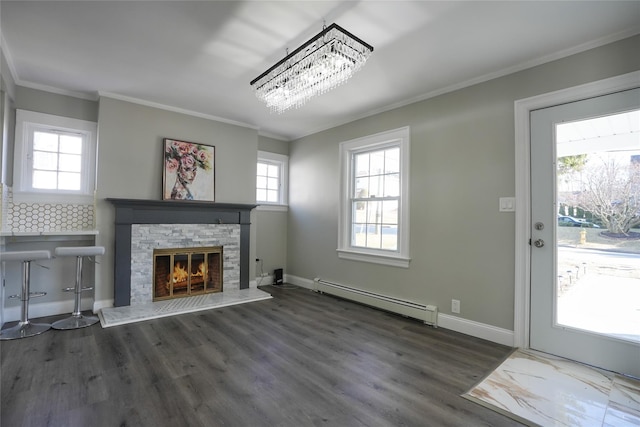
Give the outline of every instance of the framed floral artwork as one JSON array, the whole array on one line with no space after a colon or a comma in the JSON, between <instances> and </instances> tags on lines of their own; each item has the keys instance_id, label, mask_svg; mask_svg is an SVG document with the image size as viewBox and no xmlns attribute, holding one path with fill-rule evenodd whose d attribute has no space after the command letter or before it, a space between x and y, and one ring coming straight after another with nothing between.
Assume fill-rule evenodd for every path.
<instances>
[{"instance_id":1,"label":"framed floral artwork","mask_svg":"<svg viewBox=\"0 0 640 427\"><path fill-rule=\"evenodd\" d=\"M214 201L215 197L215 147L213 146L165 138L164 143L163 194L163 200L181 200Z\"/></svg>"}]
</instances>

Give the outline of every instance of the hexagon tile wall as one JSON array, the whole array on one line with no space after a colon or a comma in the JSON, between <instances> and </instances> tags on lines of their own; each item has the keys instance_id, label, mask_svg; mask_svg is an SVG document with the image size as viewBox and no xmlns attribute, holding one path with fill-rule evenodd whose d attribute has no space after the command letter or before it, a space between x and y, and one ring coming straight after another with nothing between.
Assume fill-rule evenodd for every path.
<instances>
[{"instance_id":1,"label":"hexagon tile wall","mask_svg":"<svg viewBox=\"0 0 640 427\"><path fill-rule=\"evenodd\" d=\"M45 203L13 203L11 188L6 186L2 193L2 230L16 232L53 232L90 230L94 228L95 206L83 204Z\"/></svg>"}]
</instances>

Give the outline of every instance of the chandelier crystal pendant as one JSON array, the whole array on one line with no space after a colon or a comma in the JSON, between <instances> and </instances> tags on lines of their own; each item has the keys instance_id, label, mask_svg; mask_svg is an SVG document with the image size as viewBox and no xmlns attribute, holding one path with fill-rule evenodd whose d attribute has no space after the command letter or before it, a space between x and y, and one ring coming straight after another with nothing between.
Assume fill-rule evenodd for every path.
<instances>
[{"instance_id":1,"label":"chandelier crystal pendant","mask_svg":"<svg viewBox=\"0 0 640 427\"><path fill-rule=\"evenodd\" d=\"M322 31L251 82L257 97L266 103L271 110L281 113L292 107L299 107L312 97L326 92L343 83L362 67L373 51L373 47L350 33L334 23Z\"/></svg>"}]
</instances>

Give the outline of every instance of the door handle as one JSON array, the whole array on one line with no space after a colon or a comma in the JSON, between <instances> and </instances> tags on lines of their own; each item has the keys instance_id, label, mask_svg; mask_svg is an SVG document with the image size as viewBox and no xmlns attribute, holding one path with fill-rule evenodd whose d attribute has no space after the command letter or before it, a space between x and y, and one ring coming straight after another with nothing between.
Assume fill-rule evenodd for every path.
<instances>
[{"instance_id":1,"label":"door handle","mask_svg":"<svg viewBox=\"0 0 640 427\"><path fill-rule=\"evenodd\" d=\"M543 240L542 239L538 239L534 241L534 246L538 248L542 248L544 245L545 244Z\"/></svg>"}]
</instances>

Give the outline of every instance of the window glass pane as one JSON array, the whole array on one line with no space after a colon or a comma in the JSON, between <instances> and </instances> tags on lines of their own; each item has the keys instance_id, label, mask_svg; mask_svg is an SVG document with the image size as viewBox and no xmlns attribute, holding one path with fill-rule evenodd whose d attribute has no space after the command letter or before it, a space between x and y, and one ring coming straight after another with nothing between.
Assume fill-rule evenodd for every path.
<instances>
[{"instance_id":1,"label":"window glass pane","mask_svg":"<svg viewBox=\"0 0 640 427\"><path fill-rule=\"evenodd\" d=\"M381 202L377 201L367 202L367 223L379 223L381 216Z\"/></svg>"},{"instance_id":2,"label":"window glass pane","mask_svg":"<svg viewBox=\"0 0 640 427\"><path fill-rule=\"evenodd\" d=\"M385 150L385 173L395 173L399 172L399 156L400 152L399 148L395 148L391 149Z\"/></svg>"},{"instance_id":3,"label":"window glass pane","mask_svg":"<svg viewBox=\"0 0 640 427\"><path fill-rule=\"evenodd\" d=\"M45 152L41 151L33 151L33 168L41 170L57 170L58 157L56 153Z\"/></svg>"},{"instance_id":4,"label":"window glass pane","mask_svg":"<svg viewBox=\"0 0 640 427\"><path fill-rule=\"evenodd\" d=\"M353 222L359 223L363 223L366 222L366 206L368 202L360 201L353 203L353 207L352 216Z\"/></svg>"},{"instance_id":5,"label":"window glass pane","mask_svg":"<svg viewBox=\"0 0 640 427\"><path fill-rule=\"evenodd\" d=\"M368 198L369 196L369 188L368 190L369 183L369 178L367 177L363 177L361 178L357 178L355 182L354 190L355 192L354 197L357 198Z\"/></svg>"},{"instance_id":6,"label":"window glass pane","mask_svg":"<svg viewBox=\"0 0 640 427\"><path fill-rule=\"evenodd\" d=\"M369 248L377 248L375 249L381 248L381 233L380 226L376 225L369 225L367 230L367 234L366 247Z\"/></svg>"},{"instance_id":7,"label":"window glass pane","mask_svg":"<svg viewBox=\"0 0 640 427\"><path fill-rule=\"evenodd\" d=\"M382 227L381 244L381 248L387 250L397 250L398 246L398 236L397 238L398 231L397 226L392 226L386 225Z\"/></svg>"},{"instance_id":8,"label":"window glass pane","mask_svg":"<svg viewBox=\"0 0 640 427\"><path fill-rule=\"evenodd\" d=\"M267 181L267 188L271 190L277 190L279 186L279 180L276 178L268 178Z\"/></svg>"},{"instance_id":9,"label":"window glass pane","mask_svg":"<svg viewBox=\"0 0 640 427\"><path fill-rule=\"evenodd\" d=\"M382 182L382 177L380 176L373 176L369 178L369 191L370 197L381 197L385 194L383 194Z\"/></svg>"},{"instance_id":10,"label":"window glass pane","mask_svg":"<svg viewBox=\"0 0 640 427\"><path fill-rule=\"evenodd\" d=\"M63 190L80 190L81 178L81 174L77 173L62 172L58 174L58 189Z\"/></svg>"},{"instance_id":11,"label":"window glass pane","mask_svg":"<svg viewBox=\"0 0 640 427\"><path fill-rule=\"evenodd\" d=\"M33 188L42 189L57 189L57 172L52 172L46 171L34 170L32 175L33 179L32 186Z\"/></svg>"},{"instance_id":12,"label":"window glass pane","mask_svg":"<svg viewBox=\"0 0 640 427\"><path fill-rule=\"evenodd\" d=\"M49 151L58 152L58 135L53 133L39 132L34 132L34 137L33 146L34 150Z\"/></svg>"},{"instance_id":13,"label":"window glass pane","mask_svg":"<svg viewBox=\"0 0 640 427\"><path fill-rule=\"evenodd\" d=\"M269 165L268 168L268 176L277 178L279 175L279 167L275 165Z\"/></svg>"},{"instance_id":14,"label":"window glass pane","mask_svg":"<svg viewBox=\"0 0 640 427\"><path fill-rule=\"evenodd\" d=\"M382 174L384 171L384 151L377 151L371 153L370 158L370 165L369 170L371 175L378 174Z\"/></svg>"},{"instance_id":15,"label":"window glass pane","mask_svg":"<svg viewBox=\"0 0 640 427\"><path fill-rule=\"evenodd\" d=\"M78 154L82 154L82 137L75 135L60 135L60 146L59 150L61 153Z\"/></svg>"},{"instance_id":16,"label":"window glass pane","mask_svg":"<svg viewBox=\"0 0 640 427\"><path fill-rule=\"evenodd\" d=\"M369 169L369 153L359 154L355 155L355 176L366 176L370 174Z\"/></svg>"},{"instance_id":17,"label":"window glass pane","mask_svg":"<svg viewBox=\"0 0 640 427\"><path fill-rule=\"evenodd\" d=\"M366 243L366 225L361 223L354 223L352 226L352 234L351 245L358 247L365 247Z\"/></svg>"},{"instance_id":18,"label":"window glass pane","mask_svg":"<svg viewBox=\"0 0 640 427\"><path fill-rule=\"evenodd\" d=\"M383 201L382 213L382 217L381 222L388 225L398 225L398 201L396 200Z\"/></svg>"},{"instance_id":19,"label":"window glass pane","mask_svg":"<svg viewBox=\"0 0 640 427\"><path fill-rule=\"evenodd\" d=\"M257 188L260 189L265 189L267 186L267 178L263 176L258 176L257 179Z\"/></svg>"},{"instance_id":20,"label":"window glass pane","mask_svg":"<svg viewBox=\"0 0 640 427\"><path fill-rule=\"evenodd\" d=\"M399 174L392 174L384 176L384 197L399 197L400 187Z\"/></svg>"},{"instance_id":21,"label":"window glass pane","mask_svg":"<svg viewBox=\"0 0 640 427\"><path fill-rule=\"evenodd\" d=\"M260 189L257 189L257 193L256 197L257 201L266 201L267 197L266 194L266 190L262 189L258 188Z\"/></svg>"},{"instance_id":22,"label":"window glass pane","mask_svg":"<svg viewBox=\"0 0 640 427\"><path fill-rule=\"evenodd\" d=\"M61 154L59 157L59 170L69 172L81 172L81 156L77 155L69 154Z\"/></svg>"},{"instance_id":23,"label":"window glass pane","mask_svg":"<svg viewBox=\"0 0 640 427\"><path fill-rule=\"evenodd\" d=\"M278 193L277 191L269 190L268 192L267 190L267 195L268 199L267 200L268 202L277 203L278 201Z\"/></svg>"},{"instance_id":24,"label":"window glass pane","mask_svg":"<svg viewBox=\"0 0 640 427\"><path fill-rule=\"evenodd\" d=\"M267 172L267 164L259 162L258 161L257 168L257 175L259 175L266 176Z\"/></svg>"}]
</instances>

